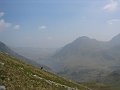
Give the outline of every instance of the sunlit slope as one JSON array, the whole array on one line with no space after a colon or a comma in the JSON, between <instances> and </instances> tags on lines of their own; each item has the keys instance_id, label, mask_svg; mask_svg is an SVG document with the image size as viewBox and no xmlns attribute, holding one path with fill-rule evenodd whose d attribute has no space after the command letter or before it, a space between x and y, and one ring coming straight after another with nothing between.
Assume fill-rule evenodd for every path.
<instances>
[{"instance_id":1,"label":"sunlit slope","mask_svg":"<svg viewBox=\"0 0 120 90\"><path fill-rule=\"evenodd\" d=\"M8 55L4 53L1 53L0 51L0 87L1 85L6 87L7 89L8 90L89 90L88 88L82 85L77 84L72 82L73 81L65 80L65 79L60 77L56 75L43 70L38 69L30 65L26 64L21 61L20 61L15 58Z\"/></svg>"}]
</instances>

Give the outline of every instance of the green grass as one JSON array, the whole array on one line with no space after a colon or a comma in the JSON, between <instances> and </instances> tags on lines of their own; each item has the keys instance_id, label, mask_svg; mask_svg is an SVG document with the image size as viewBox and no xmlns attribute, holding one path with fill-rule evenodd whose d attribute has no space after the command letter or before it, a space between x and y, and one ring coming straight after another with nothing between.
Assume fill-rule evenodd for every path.
<instances>
[{"instance_id":1,"label":"green grass","mask_svg":"<svg viewBox=\"0 0 120 90\"><path fill-rule=\"evenodd\" d=\"M73 82L60 77L52 73L42 70L41 70L38 68L33 67L32 65L26 64L19 60L13 57L6 54L0 52L0 63L4 63L4 65L0 64L0 85L4 85L7 89L8 90L68 90L63 86L58 85L58 86L52 83L53 84L48 83L44 80L44 79L48 80L50 80L57 83L71 87L76 88L78 88L80 90L87 90L86 88L80 85ZM43 79L40 79L35 77L34 75L38 76L42 78L45 78Z\"/></svg>"}]
</instances>

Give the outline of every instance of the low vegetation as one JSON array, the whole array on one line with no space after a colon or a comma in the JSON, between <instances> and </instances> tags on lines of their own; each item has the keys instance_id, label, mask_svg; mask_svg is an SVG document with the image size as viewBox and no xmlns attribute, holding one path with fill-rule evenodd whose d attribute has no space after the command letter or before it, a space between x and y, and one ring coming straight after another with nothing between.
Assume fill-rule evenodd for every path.
<instances>
[{"instance_id":1,"label":"low vegetation","mask_svg":"<svg viewBox=\"0 0 120 90\"><path fill-rule=\"evenodd\" d=\"M7 90L88 90L85 87L68 80L67 80L56 75L43 70L41 70L30 65L26 64L19 60L18 60L15 58L4 53L0 53L0 86L5 86Z\"/></svg>"}]
</instances>

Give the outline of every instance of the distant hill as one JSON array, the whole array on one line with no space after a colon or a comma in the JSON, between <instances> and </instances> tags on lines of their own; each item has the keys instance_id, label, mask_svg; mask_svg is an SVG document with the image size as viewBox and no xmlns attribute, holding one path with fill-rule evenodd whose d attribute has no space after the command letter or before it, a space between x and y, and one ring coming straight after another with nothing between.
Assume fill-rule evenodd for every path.
<instances>
[{"instance_id":1,"label":"distant hill","mask_svg":"<svg viewBox=\"0 0 120 90\"><path fill-rule=\"evenodd\" d=\"M56 75L40 69L34 67L28 64L26 64L19 60L14 57L11 56L2 52L0 52L0 90L6 90L4 89L9 90L90 90L89 88L83 85L75 83L69 80L67 80Z\"/></svg>"},{"instance_id":2,"label":"distant hill","mask_svg":"<svg viewBox=\"0 0 120 90\"><path fill-rule=\"evenodd\" d=\"M114 67L116 66L120 66L120 34L112 38L112 40L105 42L100 41L93 39L90 38L85 36L77 38L77 39L63 47L63 48L51 57L51 58L45 61L46 65L47 65L57 72L61 75L68 77L74 80L81 81L93 81L93 80L97 81L100 75L105 76L114 71Z\"/></svg>"},{"instance_id":3,"label":"distant hill","mask_svg":"<svg viewBox=\"0 0 120 90\"><path fill-rule=\"evenodd\" d=\"M15 57L25 62L33 65L37 67L43 67L48 70L52 70L50 68L44 65L38 63L33 60L31 60L27 58L22 56L15 52L5 44L2 42L0 42L0 52L3 52Z\"/></svg>"}]
</instances>

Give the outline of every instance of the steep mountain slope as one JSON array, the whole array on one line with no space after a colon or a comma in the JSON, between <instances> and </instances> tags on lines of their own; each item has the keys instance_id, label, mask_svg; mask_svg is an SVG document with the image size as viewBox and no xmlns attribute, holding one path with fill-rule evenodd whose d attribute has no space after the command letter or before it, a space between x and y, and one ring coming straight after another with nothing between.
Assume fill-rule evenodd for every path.
<instances>
[{"instance_id":1,"label":"steep mountain slope","mask_svg":"<svg viewBox=\"0 0 120 90\"><path fill-rule=\"evenodd\" d=\"M0 43L0 51L6 53L19 59L20 59L25 62L33 65L37 67L41 67L41 66L47 69L48 70L52 70L50 68L44 65L40 64L39 64L36 62L27 58L22 56L18 54L12 50L5 44L1 42Z\"/></svg>"},{"instance_id":2,"label":"steep mountain slope","mask_svg":"<svg viewBox=\"0 0 120 90\"><path fill-rule=\"evenodd\" d=\"M77 39L71 43L67 45L60 50L61 51L57 53L52 57L59 61L60 58L60 62L64 62L64 64L74 66L78 65L82 66L80 65L85 66L92 66L97 62L101 61L98 59L101 58L101 53L98 53L101 51L105 49L106 47L107 49L107 43L103 42L100 42L94 39L90 39L90 38L83 36L85 37L81 37ZM94 63L89 63L92 61ZM87 60L87 64L86 62ZM95 62L94 61L95 59Z\"/></svg>"},{"instance_id":3,"label":"steep mountain slope","mask_svg":"<svg viewBox=\"0 0 120 90\"><path fill-rule=\"evenodd\" d=\"M114 67L116 66L120 66L120 44L119 42L120 38L120 34L116 36L111 40L107 42L98 41L94 39L90 39L90 38L84 36L79 38L75 40L71 43L65 46L58 52L54 55L47 61L45 63L54 70L58 72L59 74L70 78L79 81L93 81L93 80L97 81L99 77L99 75L105 76L112 72Z\"/></svg>"},{"instance_id":4,"label":"steep mountain slope","mask_svg":"<svg viewBox=\"0 0 120 90\"><path fill-rule=\"evenodd\" d=\"M36 68L31 66L31 65L26 64L21 61L16 59L17 58L12 57L7 54L0 52L0 88L6 88L8 90L92 90L87 87L79 84L77 84L71 81L69 81L46 71L42 70Z\"/></svg>"}]
</instances>

